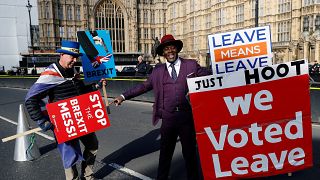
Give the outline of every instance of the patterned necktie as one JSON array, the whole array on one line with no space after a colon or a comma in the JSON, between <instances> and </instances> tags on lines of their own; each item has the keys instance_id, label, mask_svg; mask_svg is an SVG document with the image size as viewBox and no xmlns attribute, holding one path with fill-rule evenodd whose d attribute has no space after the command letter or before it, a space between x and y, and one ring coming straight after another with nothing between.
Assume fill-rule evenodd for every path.
<instances>
[{"instance_id":1,"label":"patterned necktie","mask_svg":"<svg viewBox=\"0 0 320 180\"><path fill-rule=\"evenodd\" d=\"M174 66L174 63L171 63L170 66L172 68L171 77L174 81L175 80L177 79L177 73Z\"/></svg>"}]
</instances>

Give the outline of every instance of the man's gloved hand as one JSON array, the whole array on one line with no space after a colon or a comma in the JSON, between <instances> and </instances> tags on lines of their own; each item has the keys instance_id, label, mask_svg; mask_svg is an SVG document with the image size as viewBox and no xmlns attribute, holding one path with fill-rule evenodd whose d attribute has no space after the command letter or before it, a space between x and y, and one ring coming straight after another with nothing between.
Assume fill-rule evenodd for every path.
<instances>
[{"instance_id":1,"label":"man's gloved hand","mask_svg":"<svg viewBox=\"0 0 320 180\"><path fill-rule=\"evenodd\" d=\"M107 82L105 78L102 78L96 85L97 90L98 89L102 88L102 87L107 85Z\"/></svg>"},{"instance_id":2,"label":"man's gloved hand","mask_svg":"<svg viewBox=\"0 0 320 180\"><path fill-rule=\"evenodd\" d=\"M54 128L53 124L48 120L46 119L42 119L37 121L38 126L42 129L43 132L46 132L48 130L53 130Z\"/></svg>"}]
</instances>

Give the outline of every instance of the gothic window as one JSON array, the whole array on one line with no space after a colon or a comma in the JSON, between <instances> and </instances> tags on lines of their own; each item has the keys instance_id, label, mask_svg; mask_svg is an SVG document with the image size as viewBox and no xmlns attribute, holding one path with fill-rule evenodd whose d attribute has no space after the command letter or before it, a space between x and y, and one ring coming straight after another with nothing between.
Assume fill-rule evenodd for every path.
<instances>
[{"instance_id":1,"label":"gothic window","mask_svg":"<svg viewBox=\"0 0 320 180\"><path fill-rule=\"evenodd\" d=\"M162 17L161 14L161 10L159 10L158 15L158 22L156 23L162 23L161 18Z\"/></svg>"},{"instance_id":2,"label":"gothic window","mask_svg":"<svg viewBox=\"0 0 320 180\"><path fill-rule=\"evenodd\" d=\"M67 29L67 38L70 39L74 37L75 35L74 30L72 26L68 26Z\"/></svg>"},{"instance_id":3,"label":"gothic window","mask_svg":"<svg viewBox=\"0 0 320 180\"><path fill-rule=\"evenodd\" d=\"M174 36L177 35L176 25L174 24L172 24L172 33Z\"/></svg>"},{"instance_id":4,"label":"gothic window","mask_svg":"<svg viewBox=\"0 0 320 180\"><path fill-rule=\"evenodd\" d=\"M303 2L303 6L308 6L314 4L314 0L304 0Z\"/></svg>"},{"instance_id":5,"label":"gothic window","mask_svg":"<svg viewBox=\"0 0 320 180\"><path fill-rule=\"evenodd\" d=\"M144 12L144 23L148 23L148 19L149 15L148 17L148 11L146 9Z\"/></svg>"},{"instance_id":6,"label":"gothic window","mask_svg":"<svg viewBox=\"0 0 320 180\"><path fill-rule=\"evenodd\" d=\"M149 48L148 44L143 45L145 46L144 51L145 53L149 53Z\"/></svg>"},{"instance_id":7,"label":"gothic window","mask_svg":"<svg viewBox=\"0 0 320 180\"><path fill-rule=\"evenodd\" d=\"M150 23L154 24L155 22L155 13L153 9L151 12L151 16Z\"/></svg>"},{"instance_id":8,"label":"gothic window","mask_svg":"<svg viewBox=\"0 0 320 180\"><path fill-rule=\"evenodd\" d=\"M51 37L51 29L49 25L47 27L47 37Z\"/></svg>"},{"instance_id":9,"label":"gothic window","mask_svg":"<svg viewBox=\"0 0 320 180\"><path fill-rule=\"evenodd\" d=\"M159 37L161 37L167 33L165 32L164 28L161 28L161 30L159 34Z\"/></svg>"},{"instance_id":10,"label":"gothic window","mask_svg":"<svg viewBox=\"0 0 320 180\"><path fill-rule=\"evenodd\" d=\"M258 14L259 12L258 16L261 17L264 15L264 8L265 4L264 6L264 1L258 1L258 7L259 5L258 10ZM251 17L254 18L255 16L255 10L256 0L252 0L250 1L251 7Z\"/></svg>"},{"instance_id":11,"label":"gothic window","mask_svg":"<svg viewBox=\"0 0 320 180\"><path fill-rule=\"evenodd\" d=\"M60 38L64 38L64 27L62 26L59 27L60 34Z\"/></svg>"},{"instance_id":12,"label":"gothic window","mask_svg":"<svg viewBox=\"0 0 320 180\"><path fill-rule=\"evenodd\" d=\"M148 34L149 34L148 31L150 29L145 28L147 29L144 29L144 39L149 39Z\"/></svg>"},{"instance_id":13,"label":"gothic window","mask_svg":"<svg viewBox=\"0 0 320 180\"><path fill-rule=\"evenodd\" d=\"M309 18L310 17L307 16L303 17L303 32L309 31Z\"/></svg>"},{"instance_id":14,"label":"gothic window","mask_svg":"<svg viewBox=\"0 0 320 180\"><path fill-rule=\"evenodd\" d=\"M172 12L172 18L176 18L177 16L177 11L176 13L177 9L175 2L173 5Z\"/></svg>"},{"instance_id":15,"label":"gothic window","mask_svg":"<svg viewBox=\"0 0 320 180\"><path fill-rule=\"evenodd\" d=\"M155 35L155 29L153 27L151 30L151 38L157 37Z\"/></svg>"},{"instance_id":16,"label":"gothic window","mask_svg":"<svg viewBox=\"0 0 320 180\"><path fill-rule=\"evenodd\" d=\"M279 22L278 25L278 34L277 32L278 38L278 42L285 42L290 41L290 35L291 27L290 29L291 23L288 21L281 21L283 22Z\"/></svg>"},{"instance_id":17,"label":"gothic window","mask_svg":"<svg viewBox=\"0 0 320 180\"><path fill-rule=\"evenodd\" d=\"M320 15L317 15L315 21L315 30L320 30Z\"/></svg>"},{"instance_id":18,"label":"gothic window","mask_svg":"<svg viewBox=\"0 0 320 180\"><path fill-rule=\"evenodd\" d=\"M71 6L67 6L67 20L73 20L72 13L72 7Z\"/></svg>"},{"instance_id":19,"label":"gothic window","mask_svg":"<svg viewBox=\"0 0 320 180\"><path fill-rule=\"evenodd\" d=\"M143 28L141 28L140 34L141 32L139 39L140 39L144 37L143 34L143 32L146 30Z\"/></svg>"},{"instance_id":20,"label":"gothic window","mask_svg":"<svg viewBox=\"0 0 320 180\"><path fill-rule=\"evenodd\" d=\"M291 11L290 2L292 0L278 0L278 11L279 13L283 13L290 12Z\"/></svg>"},{"instance_id":21,"label":"gothic window","mask_svg":"<svg viewBox=\"0 0 320 180\"><path fill-rule=\"evenodd\" d=\"M50 17L50 9L48 4L46 4L45 9L45 19L49 19Z\"/></svg>"},{"instance_id":22,"label":"gothic window","mask_svg":"<svg viewBox=\"0 0 320 180\"><path fill-rule=\"evenodd\" d=\"M223 22L224 18L223 20L224 16L224 9L217 9L216 12L216 24L219 26L224 25L224 20Z\"/></svg>"},{"instance_id":23,"label":"gothic window","mask_svg":"<svg viewBox=\"0 0 320 180\"><path fill-rule=\"evenodd\" d=\"M80 10L80 6L77 6L76 9L76 20L80 21L81 19Z\"/></svg>"},{"instance_id":24,"label":"gothic window","mask_svg":"<svg viewBox=\"0 0 320 180\"><path fill-rule=\"evenodd\" d=\"M259 9L258 7L259 12L257 13L259 13L259 17L263 17L264 15L264 7L265 9L264 1L259 1Z\"/></svg>"},{"instance_id":25,"label":"gothic window","mask_svg":"<svg viewBox=\"0 0 320 180\"><path fill-rule=\"evenodd\" d=\"M195 52L199 46L198 45L198 36L194 36L193 39L193 40L192 48Z\"/></svg>"},{"instance_id":26,"label":"gothic window","mask_svg":"<svg viewBox=\"0 0 320 180\"><path fill-rule=\"evenodd\" d=\"M64 13L63 12L63 8L60 4L58 7L58 16L59 20L63 20Z\"/></svg>"},{"instance_id":27,"label":"gothic window","mask_svg":"<svg viewBox=\"0 0 320 180\"><path fill-rule=\"evenodd\" d=\"M239 4L241 5L237 5L236 8L236 23L243 22L244 22L244 4Z\"/></svg>"},{"instance_id":28,"label":"gothic window","mask_svg":"<svg viewBox=\"0 0 320 180\"><path fill-rule=\"evenodd\" d=\"M211 14L207 14L206 17L206 29L212 28L211 27Z\"/></svg>"},{"instance_id":29,"label":"gothic window","mask_svg":"<svg viewBox=\"0 0 320 180\"><path fill-rule=\"evenodd\" d=\"M97 30L109 30L111 38L112 46L114 52L125 52L125 45L124 16L122 11L119 5L118 5L114 2L110 0L106 0L97 6L97 8L95 14L95 26Z\"/></svg>"}]
</instances>

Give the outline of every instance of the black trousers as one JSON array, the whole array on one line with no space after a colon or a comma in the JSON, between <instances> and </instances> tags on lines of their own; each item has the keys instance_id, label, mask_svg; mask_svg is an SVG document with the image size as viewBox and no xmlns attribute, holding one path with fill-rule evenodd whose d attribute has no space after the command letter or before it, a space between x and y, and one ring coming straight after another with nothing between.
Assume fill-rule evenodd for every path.
<instances>
[{"instance_id":1,"label":"black trousers","mask_svg":"<svg viewBox=\"0 0 320 180\"><path fill-rule=\"evenodd\" d=\"M171 162L178 136L179 136L182 147L182 151L187 171L187 175L189 180L195 180L199 179L199 171L197 159L196 142L194 126L191 112L178 111L180 112L175 112L165 115L162 120L162 124L160 129L161 137L161 141L159 162L157 180L164 180L168 179L170 168Z\"/></svg>"}]
</instances>

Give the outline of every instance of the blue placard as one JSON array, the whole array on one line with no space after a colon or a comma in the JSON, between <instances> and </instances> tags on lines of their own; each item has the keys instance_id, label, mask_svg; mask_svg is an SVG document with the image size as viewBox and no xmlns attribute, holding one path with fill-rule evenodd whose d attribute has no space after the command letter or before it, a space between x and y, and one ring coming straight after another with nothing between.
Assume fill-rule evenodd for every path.
<instances>
[{"instance_id":1,"label":"blue placard","mask_svg":"<svg viewBox=\"0 0 320 180\"><path fill-rule=\"evenodd\" d=\"M109 78L116 77L116 72L114 59L112 47L111 42L110 34L108 30L98 30L94 31L85 31L86 36L87 34L88 40L92 43L86 42L87 45L91 46L91 50L94 47L98 53L98 54L90 52L86 52L85 52L84 48L88 51L87 48L80 47L80 51L84 55L81 57L82 61L83 71L85 79L86 82L95 81L99 80L103 78Z\"/></svg>"}]
</instances>

